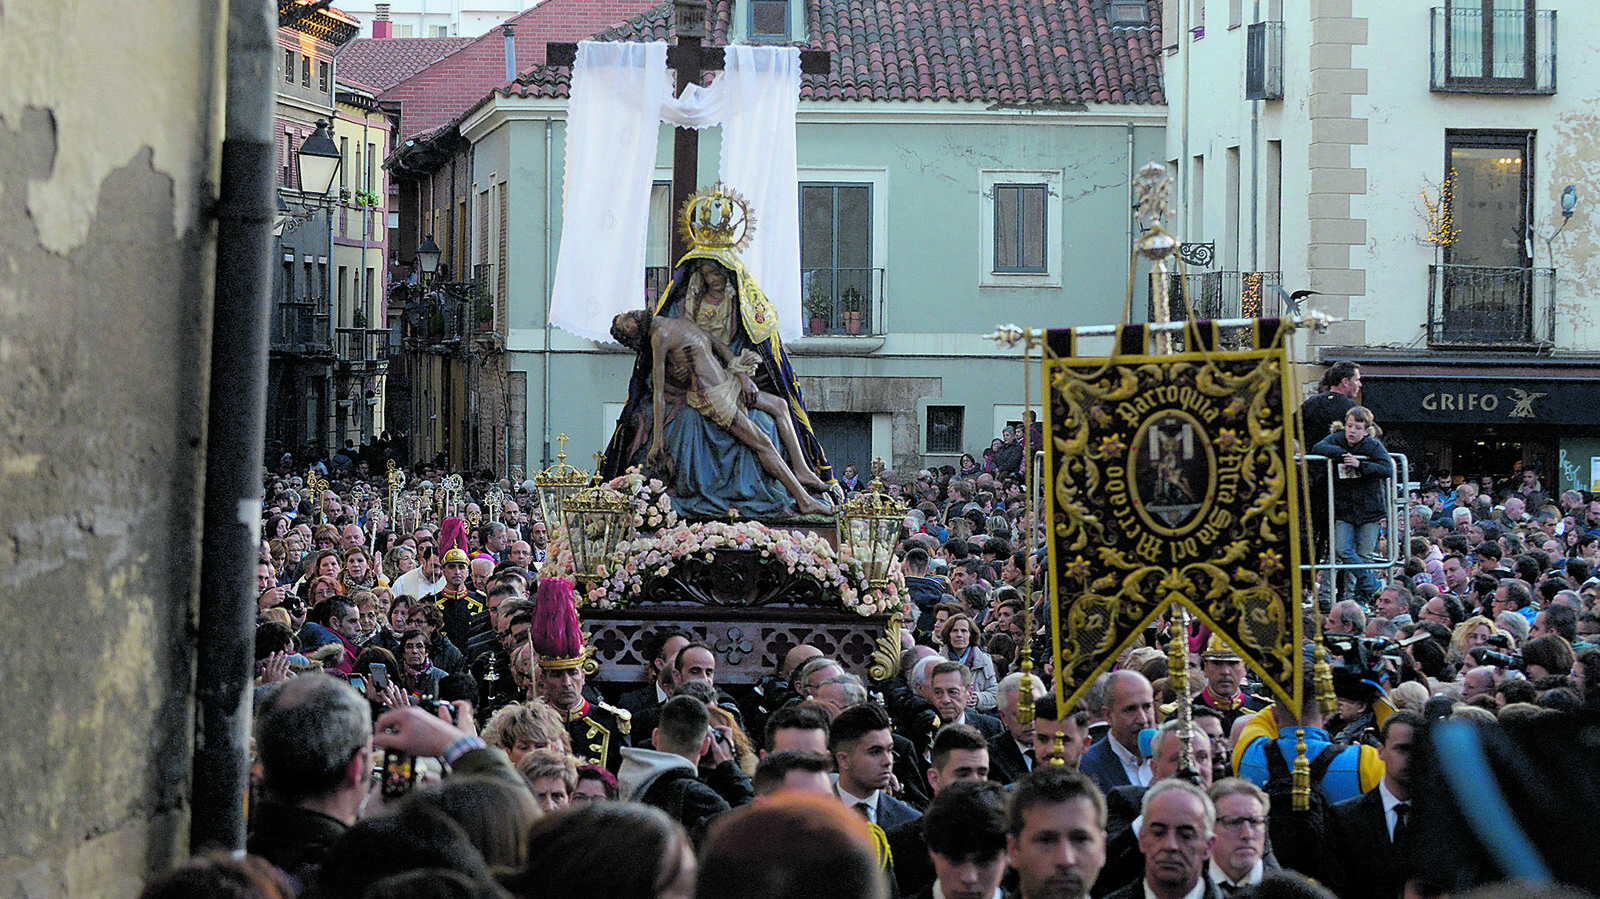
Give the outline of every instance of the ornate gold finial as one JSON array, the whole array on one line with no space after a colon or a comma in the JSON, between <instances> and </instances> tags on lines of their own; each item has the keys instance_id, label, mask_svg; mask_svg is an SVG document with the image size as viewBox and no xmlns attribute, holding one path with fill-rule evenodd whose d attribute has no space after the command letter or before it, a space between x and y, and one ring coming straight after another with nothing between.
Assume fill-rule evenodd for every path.
<instances>
[{"instance_id":1,"label":"ornate gold finial","mask_svg":"<svg viewBox=\"0 0 1600 899\"><path fill-rule=\"evenodd\" d=\"M679 229L686 242L695 250L713 250L722 249L741 250L748 245L754 234L756 221L751 205L745 197L718 181L713 186L694 192L685 203L679 215Z\"/></svg>"},{"instance_id":2,"label":"ornate gold finial","mask_svg":"<svg viewBox=\"0 0 1600 899\"><path fill-rule=\"evenodd\" d=\"M1141 168L1134 182L1136 197L1136 217L1142 226L1149 229L1159 226L1171 213L1170 204L1173 179L1166 165L1152 161Z\"/></svg>"}]
</instances>

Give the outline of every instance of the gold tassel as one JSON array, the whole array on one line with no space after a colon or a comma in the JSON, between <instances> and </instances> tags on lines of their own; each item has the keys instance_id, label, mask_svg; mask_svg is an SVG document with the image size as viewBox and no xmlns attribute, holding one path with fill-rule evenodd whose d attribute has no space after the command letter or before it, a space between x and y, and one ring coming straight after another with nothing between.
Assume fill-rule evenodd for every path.
<instances>
[{"instance_id":1,"label":"gold tassel","mask_svg":"<svg viewBox=\"0 0 1600 899\"><path fill-rule=\"evenodd\" d=\"M1177 615L1175 611L1171 625L1178 632L1169 640L1168 651L1168 686L1177 698L1187 695L1187 628L1185 624L1186 616Z\"/></svg>"},{"instance_id":2,"label":"gold tassel","mask_svg":"<svg viewBox=\"0 0 1600 899\"><path fill-rule=\"evenodd\" d=\"M1297 728L1296 758L1294 762L1292 777L1292 806L1294 811L1301 812L1309 810L1310 801L1310 785L1311 767L1307 754L1308 749L1303 728ZM1267 751L1277 751L1276 747L1269 746Z\"/></svg>"},{"instance_id":3,"label":"gold tassel","mask_svg":"<svg viewBox=\"0 0 1600 899\"><path fill-rule=\"evenodd\" d=\"M1337 700L1334 690L1331 666L1327 659L1327 654L1323 643L1319 640L1316 644L1314 670L1318 701L1324 714L1330 714L1337 709Z\"/></svg>"}]
</instances>

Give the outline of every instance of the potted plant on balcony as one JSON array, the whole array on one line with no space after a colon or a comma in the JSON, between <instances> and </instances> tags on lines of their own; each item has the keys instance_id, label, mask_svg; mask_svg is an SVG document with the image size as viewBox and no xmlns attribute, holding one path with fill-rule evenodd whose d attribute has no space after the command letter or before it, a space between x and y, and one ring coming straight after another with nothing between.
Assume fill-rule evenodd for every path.
<instances>
[{"instance_id":1,"label":"potted plant on balcony","mask_svg":"<svg viewBox=\"0 0 1600 899\"><path fill-rule=\"evenodd\" d=\"M826 332L832 304L827 290L820 285L812 285L804 304L809 316L809 333L819 335Z\"/></svg>"},{"instance_id":2,"label":"potted plant on balcony","mask_svg":"<svg viewBox=\"0 0 1600 899\"><path fill-rule=\"evenodd\" d=\"M470 293L470 299L473 311L473 315L479 331L485 331L492 330L495 314L493 302L487 290L475 283Z\"/></svg>"},{"instance_id":3,"label":"potted plant on balcony","mask_svg":"<svg viewBox=\"0 0 1600 899\"><path fill-rule=\"evenodd\" d=\"M842 309L846 332L851 335L857 335L861 332L863 298L861 292L856 287L849 287L844 290L841 297L840 305Z\"/></svg>"}]
</instances>

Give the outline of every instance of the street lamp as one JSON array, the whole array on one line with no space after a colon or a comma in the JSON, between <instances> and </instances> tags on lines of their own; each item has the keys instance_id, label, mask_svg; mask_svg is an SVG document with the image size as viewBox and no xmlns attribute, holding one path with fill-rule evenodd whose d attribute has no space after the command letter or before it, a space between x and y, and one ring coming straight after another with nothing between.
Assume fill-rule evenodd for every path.
<instances>
[{"instance_id":1,"label":"street lamp","mask_svg":"<svg viewBox=\"0 0 1600 899\"><path fill-rule=\"evenodd\" d=\"M424 275L430 279L437 270L443 252L434 240L433 235L429 234L424 237L416 252L417 260Z\"/></svg>"},{"instance_id":2,"label":"street lamp","mask_svg":"<svg viewBox=\"0 0 1600 899\"><path fill-rule=\"evenodd\" d=\"M314 132L306 139L297 152L299 163L301 192L324 198L329 192L342 161L342 155L331 138L329 121L318 119Z\"/></svg>"},{"instance_id":3,"label":"street lamp","mask_svg":"<svg viewBox=\"0 0 1600 899\"><path fill-rule=\"evenodd\" d=\"M320 210L331 206L332 202L328 195L342 161L342 156L330 135L330 124L325 120L318 120L314 131L302 144L296 152L299 174L300 201L294 204L300 210L295 212L280 194L278 198L278 209L274 227L274 237L281 237L309 220Z\"/></svg>"}]
</instances>

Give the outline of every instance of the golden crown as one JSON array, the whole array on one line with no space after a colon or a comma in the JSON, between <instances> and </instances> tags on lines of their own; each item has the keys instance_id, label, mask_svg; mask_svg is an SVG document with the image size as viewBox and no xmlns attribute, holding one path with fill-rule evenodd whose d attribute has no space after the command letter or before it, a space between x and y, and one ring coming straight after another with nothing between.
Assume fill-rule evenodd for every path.
<instances>
[{"instance_id":1,"label":"golden crown","mask_svg":"<svg viewBox=\"0 0 1600 899\"><path fill-rule=\"evenodd\" d=\"M749 201L735 190L726 187L719 181L712 186L695 191L683 205L679 219L680 232L693 249L743 249L752 238L755 230L755 217Z\"/></svg>"}]
</instances>

